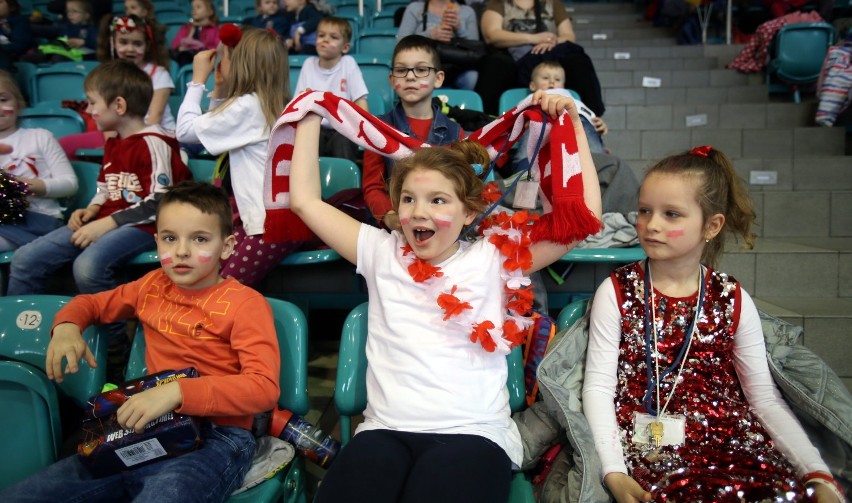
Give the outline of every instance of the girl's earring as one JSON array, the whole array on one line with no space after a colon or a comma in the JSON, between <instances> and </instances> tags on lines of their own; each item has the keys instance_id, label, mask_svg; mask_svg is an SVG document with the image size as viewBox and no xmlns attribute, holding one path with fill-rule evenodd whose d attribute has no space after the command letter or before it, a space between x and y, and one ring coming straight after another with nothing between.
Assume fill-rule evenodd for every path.
<instances>
[{"instance_id":1,"label":"girl's earring","mask_svg":"<svg viewBox=\"0 0 852 503\"><path fill-rule=\"evenodd\" d=\"M705 239L705 243L709 243L710 241L710 239Z\"/></svg>"}]
</instances>

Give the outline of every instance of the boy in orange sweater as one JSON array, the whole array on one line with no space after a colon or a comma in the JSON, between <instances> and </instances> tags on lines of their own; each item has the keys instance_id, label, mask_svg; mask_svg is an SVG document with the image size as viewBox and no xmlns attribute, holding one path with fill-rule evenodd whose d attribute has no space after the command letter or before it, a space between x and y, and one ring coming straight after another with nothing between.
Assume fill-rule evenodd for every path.
<instances>
[{"instance_id":1,"label":"boy in orange sweater","mask_svg":"<svg viewBox=\"0 0 852 503\"><path fill-rule=\"evenodd\" d=\"M110 291L76 297L56 315L46 359L47 376L59 382L63 380L62 359L67 360L66 373L76 373L81 357L92 367L98 364L80 334L89 325L137 317L145 330L146 362L149 373L194 366L201 377L176 381L135 394L116 412L120 426L142 432L144 425L170 411L201 418L203 447L196 451L104 478L93 478L81 464L77 455L64 459L0 493L0 501L48 501L59 497L91 502L97 499L147 501L184 501L187 495L202 495L205 501L223 501L240 486L250 465L256 446L251 429L254 414L273 409L279 396L279 352L271 309L262 295L232 279L223 279L219 274L219 263L230 255L235 243L230 205L225 192L206 183L185 182L170 188L158 206L156 241L162 268Z\"/></svg>"}]
</instances>

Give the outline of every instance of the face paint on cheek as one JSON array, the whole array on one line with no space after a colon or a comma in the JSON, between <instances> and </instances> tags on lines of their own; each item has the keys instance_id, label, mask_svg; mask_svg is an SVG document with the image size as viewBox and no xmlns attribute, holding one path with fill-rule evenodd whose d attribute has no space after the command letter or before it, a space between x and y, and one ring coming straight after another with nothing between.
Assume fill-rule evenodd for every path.
<instances>
[{"instance_id":1,"label":"face paint on cheek","mask_svg":"<svg viewBox=\"0 0 852 503\"><path fill-rule=\"evenodd\" d=\"M173 260L172 255L169 253L164 253L160 255L160 262L162 266L164 266L172 264Z\"/></svg>"},{"instance_id":2,"label":"face paint on cheek","mask_svg":"<svg viewBox=\"0 0 852 503\"><path fill-rule=\"evenodd\" d=\"M644 231L646 227L645 224L639 223L636 224L637 231Z\"/></svg>"},{"instance_id":3,"label":"face paint on cheek","mask_svg":"<svg viewBox=\"0 0 852 503\"><path fill-rule=\"evenodd\" d=\"M199 262L204 263L208 263L213 260L213 256L212 252L206 251L201 251L198 256Z\"/></svg>"},{"instance_id":4,"label":"face paint on cheek","mask_svg":"<svg viewBox=\"0 0 852 503\"><path fill-rule=\"evenodd\" d=\"M400 220L401 225L408 225L410 221L410 218L408 217L401 217Z\"/></svg>"},{"instance_id":5,"label":"face paint on cheek","mask_svg":"<svg viewBox=\"0 0 852 503\"><path fill-rule=\"evenodd\" d=\"M400 89L402 88L402 84L398 82L393 85L394 89Z\"/></svg>"},{"instance_id":6,"label":"face paint on cheek","mask_svg":"<svg viewBox=\"0 0 852 503\"><path fill-rule=\"evenodd\" d=\"M452 216L448 215L435 215L434 217L436 224L439 228L448 228L452 226L453 220Z\"/></svg>"},{"instance_id":7,"label":"face paint on cheek","mask_svg":"<svg viewBox=\"0 0 852 503\"><path fill-rule=\"evenodd\" d=\"M13 107L7 105L5 106L0 107L0 114L5 117L9 117L15 114L17 110Z\"/></svg>"},{"instance_id":8,"label":"face paint on cheek","mask_svg":"<svg viewBox=\"0 0 852 503\"><path fill-rule=\"evenodd\" d=\"M420 81L419 83L419 87L422 89L426 89L430 87L429 82L427 81Z\"/></svg>"},{"instance_id":9,"label":"face paint on cheek","mask_svg":"<svg viewBox=\"0 0 852 503\"><path fill-rule=\"evenodd\" d=\"M675 230L671 230L666 233L667 237L672 238L682 237L684 234L684 230L682 229L677 229Z\"/></svg>"}]
</instances>

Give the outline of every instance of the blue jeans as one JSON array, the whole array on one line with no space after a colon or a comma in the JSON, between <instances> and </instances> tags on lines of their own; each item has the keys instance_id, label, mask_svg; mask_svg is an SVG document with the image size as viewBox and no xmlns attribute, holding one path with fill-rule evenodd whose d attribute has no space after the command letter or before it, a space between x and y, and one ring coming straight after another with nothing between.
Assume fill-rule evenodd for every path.
<instances>
[{"instance_id":1,"label":"blue jeans","mask_svg":"<svg viewBox=\"0 0 852 503\"><path fill-rule=\"evenodd\" d=\"M128 261L141 252L155 248L155 240L151 234L134 226L124 226L110 231L86 248L82 249L69 242L73 232L66 226L62 226L18 249L11 262L9 283L7 296L44 293L46 280L50 275L66 264L73 262L73 273L78 290L85 294L96 293L117 287L116 274Z\"/></svg>"},{"instance_id":2,"label":"blue jeans","mask_svg":"<svg viewBox=\"0 0 852 503\"><path fill-rule=\"evenodd\" d=\"M76 455L61 460L0 493L0 502L26 502L30 503L51 501L78 502L82 503L126 501L143 502L222 502L242 484L245 475L250 467L256 446L255 440L251 433L239 427L219 427L207 422L202 428L203 445L200 449L175 458L165 459L133 470L102 478L93 478Z\"/></svg>"},{"instance_id":3,"label":"blue jeans","mask_svg":"<svg viewBox=\"0 0 852 503\"><path fill-rule=\"evenodd\" d=\"M5 251L14 250L36 239L41 236L45 235L63 225L62 220L58 218L33 211L26 211L22 220L13 223L0 225L0 251ZM4 246L4 241L8 246Z\"/></svg>"}]
</instances>

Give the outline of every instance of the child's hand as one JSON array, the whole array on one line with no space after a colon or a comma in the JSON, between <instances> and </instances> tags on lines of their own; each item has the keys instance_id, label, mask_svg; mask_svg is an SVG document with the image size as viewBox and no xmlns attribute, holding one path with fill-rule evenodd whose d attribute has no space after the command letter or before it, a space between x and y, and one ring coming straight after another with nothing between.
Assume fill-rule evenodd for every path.
<instances>
[{"instance_id":1,"label":"child's hand","mask_svg":"<svg viewBox=\"0 0 852 503\"><path fill-rule=\"evenodd\" d=\"M85 43L85 40L80 38L69 38L66 42L69 47L74 48L78 48L82 47Z\"/></svg>"},{"instance_id":2,"label":"child's hand","mask_svg":"<svg viewBox=\"0 0 852 503\"><path fill-rule=\"evenodd\" d=\"M813 497L817 503L840 503L840 501L834 492L827 486L823 484L814 484L809 487L812 487L814 491Z\"/></svg>"},{"instance_id":3,"label":"child's hand","mask_svg":"<svg viewBox=\"0 0 852 503\"><path fill-rule=\"evenodd\" d=\"M131 396L117 411L117 419L120 426L124 428L132 428L138 433L142 432L146 424L168 412L173 411L182 404L182 394L178 382L173 381L167 384L149 389Z\"/></svg>"},{"instance_id":4,"label":"child's hand","mask_svg":"<svg viewBox=\"0 0 852 503\"><path fill-rule=\"evenodd\" d=\"M591 122L594 127L596 132L601 135L606 135L608 132L608 125L604 122L602 118L598 117L592 117Z\"/></svg>"},{"instance_id":5,"label":"child's hand","mask_svg":"<svg viewBox=\"0 0 852 503\"><path fill-rule=\"evenodd\" d=\"M293 48L294 43L292 38L289 38L285 40L285 44L288 50Z\"/></svg>"},{"instance_id":6,"label":"child's hand","mask_svg":"<svg viewBox=\"0 0 852 503\"><path fill-rule=\"evenodd\" d=\"M97 368L97 363L95 357L82 337L80 328L72 323L61 323L54 328L52 337L47 349L46 361L45 366L47 377L59 383L63 382L62 361L63 357L67 360L66 373L73 374L78 371L78 361L83 357L91 368Z\"/></svg>"},{"instance_id":7,"label":"child's hand","mask_svg":"<svg viewBox=\"0 0 852 503\"><path fill-rule=\"evenodd\" d=\"M543 111L553 118L557 118L564 110L568 112L571 119L575 126L582 127L574 100L570 97L557 94L548 94L543 90L539 90L534 93L532 103L534 105L540 105Z\"/></svg>"},{"instance_id":8,"label":"child's hand","mask_svg":"<svg viewBox=\"0 0 852 503\"><path fill-rule=\"evenodd\" d=\"M556 35L550 32L547 31L529 35L531 36L530 44L534 45L545 44L556 45L558 39Z\"/></svg>"},{"instance_id":9,"label":"child's hand","mask_svg":"<svg viewBox=\"0 0 852 503\"><path fill-rule=\"evenodd\" d=\"M193 74L192 83L205 84L210 75L214 69L216 54L217 50L213 49L201 51L194 55L192 66Z\"/></svg>"},{"instance_id":10,"label":"child's hand","mask_svg":"<svg viewBox=\"0 0 852 503\"><path fill-rule=\"evenodd\" d=\"M72 244L82 249L87 247L96 241L105 234L118 227L115 220L109 217L105 217L84 225L78 229L72 234L71 239Z\"/></svg>"},{"instance_id":11,"label":"child's hand","mask_svg":"<svg viewBox=\"0 0 852 503\"><path fill-rule=\"evenodd\" d=\"M299 51L301 50L301 33L297 30L292 40L294 50L298 52Z\"/></svg>"},{"instance_id":12,"label":"child's hand","mask_svg":"<svg viewBox=\"0 0 852 503\"><path fill-rule=\"evenodd\" d=\"M604 481L615 499L617 503L627 503L650 502L652 498L652 494L641 487L633 478L626 474L615 472L605 475Z\"/></svg>"},{"instance_id":13,"label":"child's hand","mask_svg":"<svg viewBox=\"0 0 852 503\"><path fill-rule=\"evenodd\" d=\"M72 212L67 225L72 231L76 231L85 224L92 220L97 214L100 208L86 207L88 208L78 209Z\"/></svg>"},{"instance_id":14,"label":"child's hand","mask_svg":"<svg viewBox=\"0 0 852 503\"><path fill-rule=\"evenodd\" d=\"M396 211L389 211L382 217L382 222L386 228L392 231L395 230L401 230L401 224L399 216Z\"/></svg>"}]
</instances>

